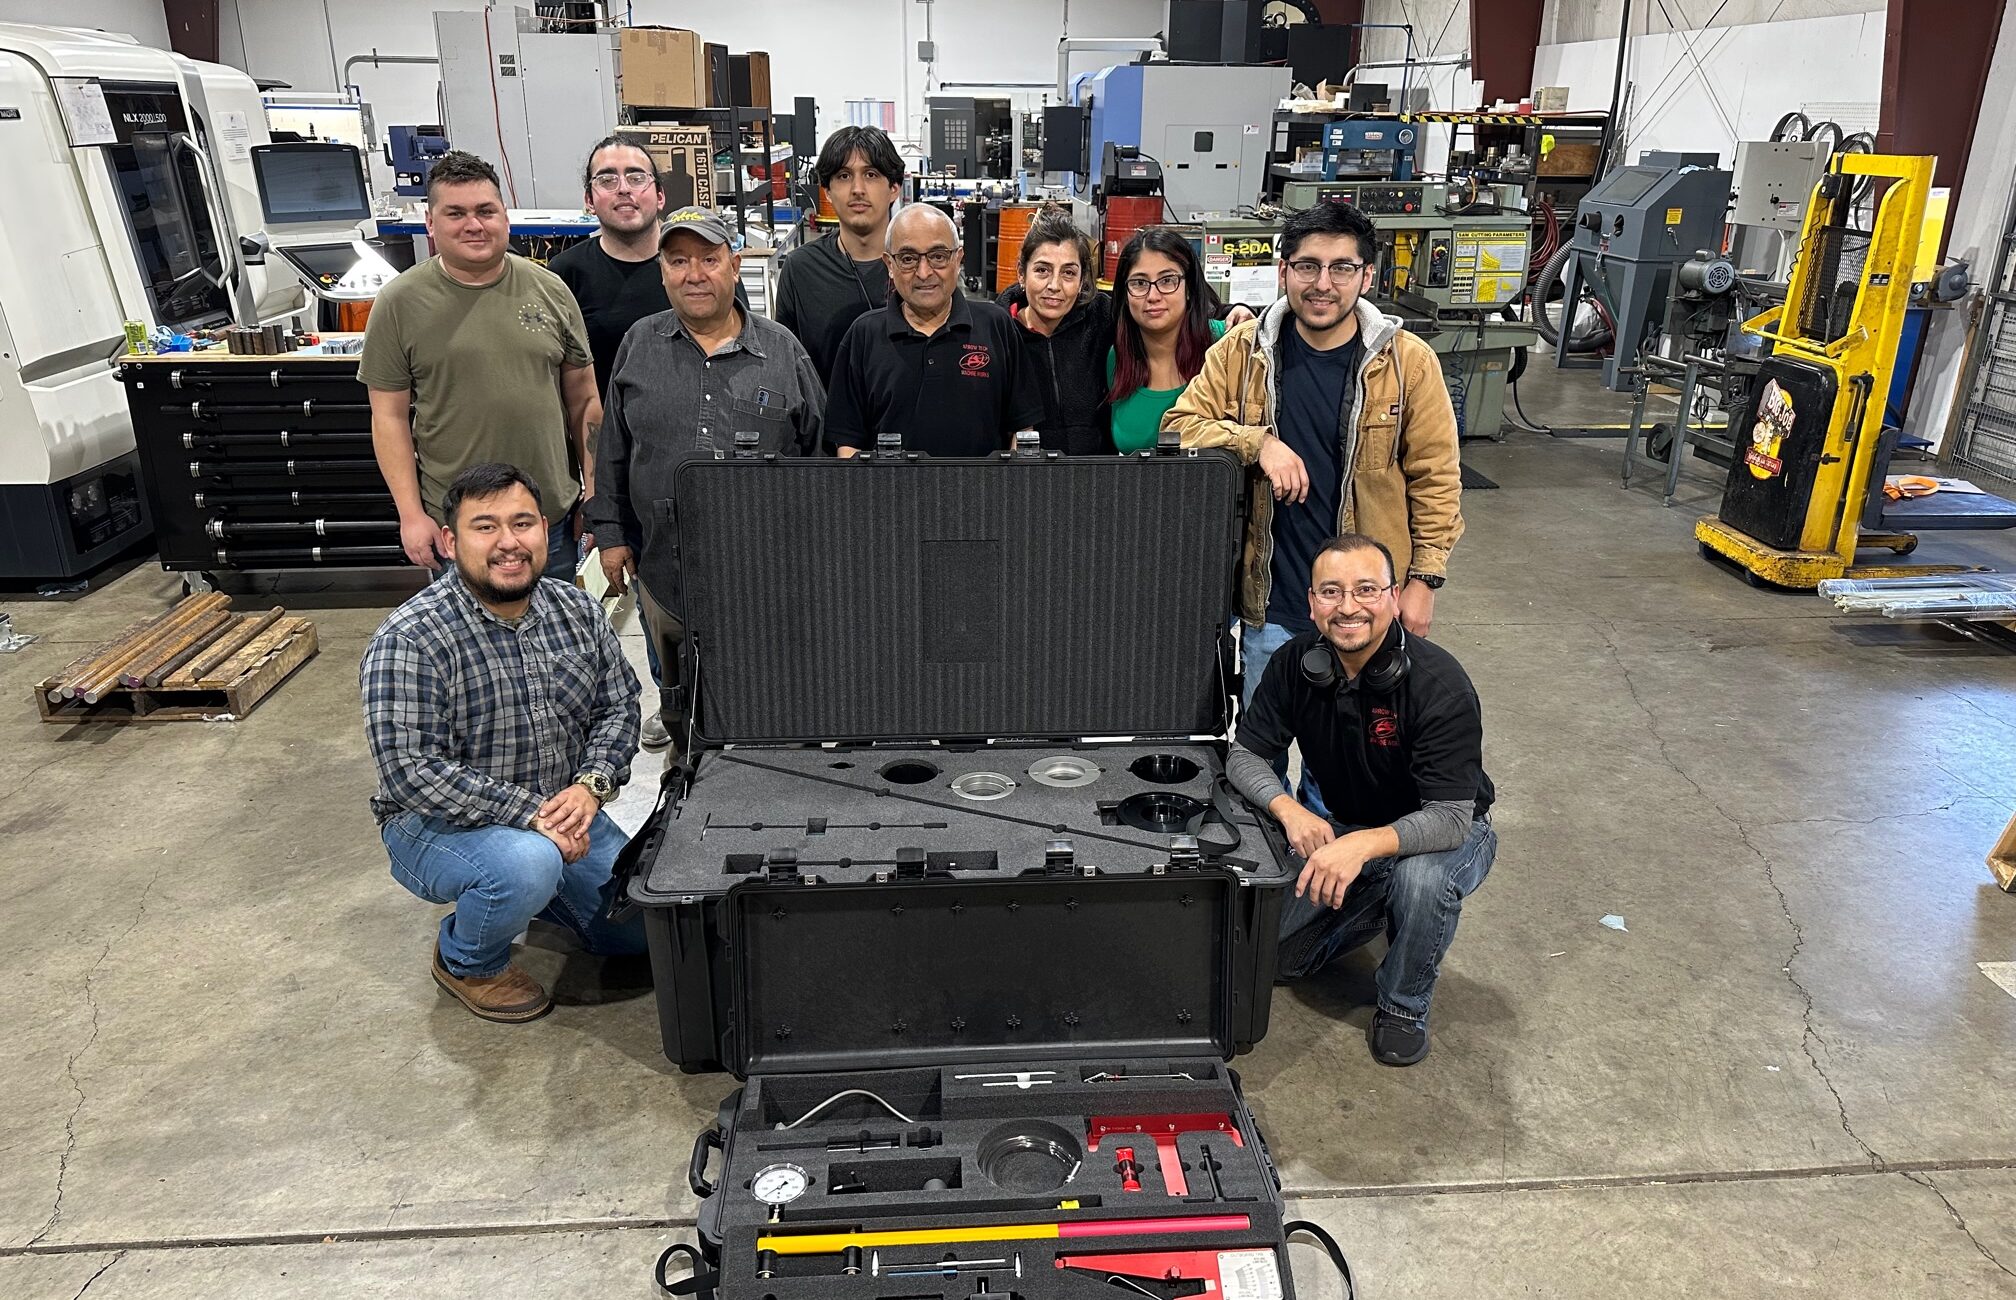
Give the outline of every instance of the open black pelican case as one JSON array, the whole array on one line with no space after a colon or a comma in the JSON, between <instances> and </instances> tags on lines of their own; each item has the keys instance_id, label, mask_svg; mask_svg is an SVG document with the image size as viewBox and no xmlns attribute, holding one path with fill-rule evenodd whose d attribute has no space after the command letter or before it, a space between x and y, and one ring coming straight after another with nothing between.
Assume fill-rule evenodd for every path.
<instances>
[{"instance_id":1,"label":"open black pelican case","mask_svg":"<svg viewBox=\"0 0 2016 1300\"><path fill-rule=\"evenodd\" d=\"M1211 1295L1230 1300L1290 1297L1278 1177L1226 1061L1264 1036L1290 855L1274 823L1243 804L1222 777L1233 684L1230 630L1244 471L1231 457L1164 448L1149 456L1070 458L1026 452L981 460L932 460L886 451L851 461L740 457L687 464L677 480L678 530L694 716L693 754L628 854L628 897L645 911L667 1057L689 1071L726 1067L744 1081L695 1145L689 1180L701 1201L699 1243L721 1300L926 1300Z\"/></svg>"}]
</instances>

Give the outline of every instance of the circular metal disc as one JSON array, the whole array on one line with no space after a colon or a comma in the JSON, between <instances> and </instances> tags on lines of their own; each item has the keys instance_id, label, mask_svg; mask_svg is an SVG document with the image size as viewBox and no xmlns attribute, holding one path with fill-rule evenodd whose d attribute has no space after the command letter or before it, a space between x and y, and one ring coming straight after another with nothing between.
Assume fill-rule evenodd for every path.
<instances>
[{"instance_id":1,"label":"circular metal disc","mask_svg":"<svg viewBox=\"0 0 2016 1300\"><path fill-rule=\"evenodd\" d=\"M1028 768L1028 776L1037 783L1052 787L1073 788L1088 785L1099 779L1103 772L1099 766L1088 759L1067 755L1061 755L1040 759Z\"/></svg>"},{"instance_id":2,"label":"circular metal disc","mask_svg":"<svg viewBox=\"0 0 2016 1300\"><path fill-rule=\"evenodd\" d=\"M977 801L987 801L1005 798L1015 790L1017 783L1006 774L988 771L966 773L953 779L950 784L952 790L964 798Z\"/></svg>"}]
</instances>

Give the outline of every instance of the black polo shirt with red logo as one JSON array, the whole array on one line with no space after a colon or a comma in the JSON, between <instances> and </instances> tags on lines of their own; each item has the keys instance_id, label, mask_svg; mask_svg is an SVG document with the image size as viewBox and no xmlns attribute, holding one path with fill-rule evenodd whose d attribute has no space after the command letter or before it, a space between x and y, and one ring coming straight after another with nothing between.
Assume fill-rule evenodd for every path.
<instances>
[{"instance_id":1,"label":"black polo shirt with red logo","mask_svg":"<svg viewBox=\"0 0 2016 1300\"><path fill-rule=\"evenodd\" d=\"M826 438L833 446L873 450L879 432L900 432L906 450L933 456L983 456L1008 448L1016 431L1036 427L1045 413L1035 369L1022 357L1021 331L1004 310L991 303L969 301L956 293L947 322L928 338L910 325L899 302L862 314L849 329L834 361L825 416Z\"/></svg>"},{"instance_id":2,"label":"black polo shirt with red logo","mask_svg":"<svg viewBox=\"0 0 2016 1300\"><path fill-rule=\"evenodd\" d=\"M1420 637L1407 637L1408 672L1389 694L1374 693L1360 677L1327 688L1311 681L1302 669L1302 657L1320 642L1317 632L1294 636L1270 658L1250 708L1240 717L1237 744L1270 763L1296 742L1334 822L1353 827L1387 826L1430 802L1472 802L1475 817L1483 817L1495 800L1495 790L1483 768L1481 711L1474 687L1452 654ZM1402 635L1396 620L1384 646L1389 651Z\"/></svg>"}]
</instances>

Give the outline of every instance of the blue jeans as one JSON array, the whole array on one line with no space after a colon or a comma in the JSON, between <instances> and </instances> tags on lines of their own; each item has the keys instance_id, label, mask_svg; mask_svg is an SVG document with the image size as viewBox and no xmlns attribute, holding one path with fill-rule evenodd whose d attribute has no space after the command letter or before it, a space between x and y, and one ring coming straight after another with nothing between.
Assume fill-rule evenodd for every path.
<instances>
[{"instance_id":1,"label":"blue jeans","mask_svg":"<svg viewBox=\"0 0 2016 1300\"><path fill-rule=\"evenodd\" d=\"M391 818L381 829L394 878L416 896L433 903L453 903L456 909L441 920L438 944L444 966L458 977L488 977L508 966L512 941L535 916L573 929L590 953L610 955L643 952L645 943L641 917L634 915L621 925L606 920L614 859L629 837L605 812L598 812L590 828L590 849L578 862L564 864L559 849L539 832L498 825L463 827L410 810Z\"/></svg>"},{"instance_id":2,"label":"blue jeans","mask_svg":"<svg viewBox=\"0 0 2016 1300\"><path fill-rule=\"evenodd\" d=\"M1257 630L1241 622L1240 629L1243 683L1242 710L1249 709L1266 668L1273 656L1296 634L1284 626L1270 623ZM1319 816L1329 817L1328 809L1305 764L1295 797L1302 805ZM1287 757L1285 751L1272 763L1286 790Z\"/></svg>"},{"instance_id":3,"label":"blue jeans","mask_svg":"<svg viewBox=\"0 0 2016 1300\"><path fill-rule=\"evenodd\" d=\"M1341 907L1332 910L1291 894L1283 909L1280 928L1280 973L1289 979L1313 973L1341 955L1365 944L1384 930L1390 945L1375 974L1379 1010L1413 1022L1425 1022L1440 964L1454 936L1463 900L1483 882L1494 860L1498 839L1487 818L1474 821L1464 844L1451 851L1370 860L1348 889ZM1337 827L1340 835L1353 828Z\"/></svg>"}]
</instances>

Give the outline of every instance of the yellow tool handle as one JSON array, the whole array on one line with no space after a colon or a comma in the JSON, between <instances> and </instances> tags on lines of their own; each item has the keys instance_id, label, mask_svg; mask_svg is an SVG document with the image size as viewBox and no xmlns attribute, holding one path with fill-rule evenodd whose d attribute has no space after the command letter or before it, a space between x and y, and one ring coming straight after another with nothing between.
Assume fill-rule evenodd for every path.
<instances>
[{"instance_id":1,"label":"yellow tool handle","mask_svg":"<svg viewBox=\"0 0 2016 1300\"><path fill-rule=\"evenodd\" d=\"M837 1254L850 1247L872 1248L962 1244L992 1241L1056 1239L1061 1236L1059 1224L1002 1225L982 1227L758 1237L755 1249L785 1255L814 1255Z\"/></svg>"}]
</instances>

